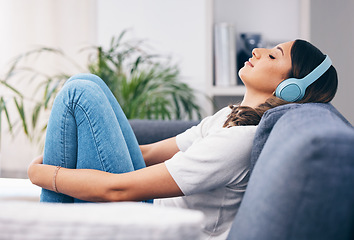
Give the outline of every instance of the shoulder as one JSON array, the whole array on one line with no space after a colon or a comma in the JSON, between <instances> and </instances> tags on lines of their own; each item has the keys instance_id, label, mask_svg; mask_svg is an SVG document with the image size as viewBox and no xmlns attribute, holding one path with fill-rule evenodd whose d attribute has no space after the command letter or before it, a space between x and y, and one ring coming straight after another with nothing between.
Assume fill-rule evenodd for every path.
<instances>
[{"instance_id":1,"label":"shoulder","mask_svg":"<svg viewBox=\"0 0 354 240\"><path fill-rule=\"evenodd\" d=\"M231 108L229 107L225 107L221 109L214 114L210 116L205 118L200 124L200 127L205 131L206 131L211 128L218 128L222 127L228 116L231 112Z\"/></svg>"},{"instance_id":2,"label":"shoulder","mask_svg":"<svg viewBox=\"0 0 354 240\"><path fill-rule=\"evenodd\" d=\"M251 125L247 126L236 126L228 128L222 128L217 131L216 131L208 136L212 139L222 141L224 144L229 145L236 143L239 145L250 144L252 144L257 128L258 127L254 125Z\"/></svg>"},{"instance_id":3,"label":"shoulder","mask_svg":"<svg viewBox=\"0 0 354 240\"><path fill-rule=\"evenodd\" d=\"M227 106L228 107L225 107L216 112L213 116L216 117L226 117L230 114L232 110L231 108Z\"/></svg>"}]
</instances>

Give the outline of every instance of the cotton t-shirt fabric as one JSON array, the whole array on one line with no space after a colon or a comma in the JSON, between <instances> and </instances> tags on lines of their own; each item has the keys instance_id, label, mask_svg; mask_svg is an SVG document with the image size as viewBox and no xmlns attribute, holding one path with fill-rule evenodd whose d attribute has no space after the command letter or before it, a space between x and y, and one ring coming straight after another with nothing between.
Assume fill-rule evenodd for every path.
<instances>
[{"instance_id":1,"label":"cotton t-shirt fabric","mask_svg":"<svg viewBox=\"0 0 354 240\"><path fill-rule=\"evenodd\" d=\"M158 199L154 200L154 204L158 205L169 206L198 210L202 211L206 217L202 227L204 239L210 239L217 240L226 238L231 227L232 222L237 212L247 185L249 177L250 157L251 149L257 126L237 126L229 128L223 128L223 125L231 111L230 107L225 107L212 116L203 119L200 124L189 129L175 138L180 151L171 158L165 162L167 169L185 196L173 198Z\"/></svg>"}]
</instances>

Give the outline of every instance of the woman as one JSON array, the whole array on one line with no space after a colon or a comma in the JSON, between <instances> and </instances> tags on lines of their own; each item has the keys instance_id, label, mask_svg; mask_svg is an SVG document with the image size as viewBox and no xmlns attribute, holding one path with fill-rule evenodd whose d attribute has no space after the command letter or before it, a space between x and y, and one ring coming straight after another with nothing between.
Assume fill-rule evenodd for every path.
<instances>
[{"instance_id":1,"label":"woman","mask_svg":"<svg viewBox=\"0 0 354 240\"><path fill-rule=\"evenodd\" d=\"M28 170L29 177L33 183L44 188L40 200L48 202L77 202L81 200L98 202L105 201L142 201L155 198L154 204L201 210L206 216L202 229L207 239L225 239L246 188L249 175L249 160L252 143L258 122L267 109L289 103L273 95L277 87L284 79L292 77L301 78L307 75L322 62L325 57L319 50L306 41L298 40L281 44L271 49L254 49L252 57L238 73L247 89L242 102L239 106L226 107L212 116L206 118L198 125L175 137L156 143L139 147L128 122L118 104L101 79L92 75L77 75L69 79L55 100L48 126L44 154L33 161ZM335 68L331 66L322 76L307 88L305 96L296 102L330 102L334 96L337 88L337 76Z\"/></svg>"}]
</instances>

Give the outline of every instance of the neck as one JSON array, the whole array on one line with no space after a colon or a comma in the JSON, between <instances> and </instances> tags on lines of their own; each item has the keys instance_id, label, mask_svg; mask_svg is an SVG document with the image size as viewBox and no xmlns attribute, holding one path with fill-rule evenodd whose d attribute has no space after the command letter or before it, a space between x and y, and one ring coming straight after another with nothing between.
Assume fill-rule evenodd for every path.
<instances>
[{"instance_id":1,"label":"neck","mask_svg":"<svg viewBox=\"0 0 354 240\"><path fill-rule=\"evenodd\" d=\"M241 106L246 106L254 108L265 102L268 98L272 96L273 95L266 94L254 93L250 91L246 90L246 92L240 105Z\"/></svg>"}]
</instances>

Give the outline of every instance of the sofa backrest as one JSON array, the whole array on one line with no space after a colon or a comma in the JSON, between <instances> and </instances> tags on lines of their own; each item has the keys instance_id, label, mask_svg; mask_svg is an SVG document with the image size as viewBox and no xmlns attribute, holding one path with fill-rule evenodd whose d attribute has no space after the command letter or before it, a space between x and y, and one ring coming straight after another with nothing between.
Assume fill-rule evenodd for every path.
<instances>
[{"instance_id":1,"label":"sofa backrest","mask_svg":"<svg viewBox=\"0 0 354 240\"><path fill-rule=\"evenodd\" d=\"M338 112L331 104L310 104L291 104L270 110L263 117L258 128L252 153L253 169L246 192L230 232L229 239L320 239L354 239L354 128Z\"/></svg>"},{"instance_id":2,"label":"sofa backrest","mask_svg":"<svg viewBox=\"0 0 354 240\"><path fill-rule=\"evenodd\" d=\"M159 141L172 137L176 136L178 134L183 132L193 126L197 125L201 121L193 120L168 120L170 121L162 120L149 120L133 119L129 121L131 126L140 145L153 143Z\"/></svg>"}]
</instances>

